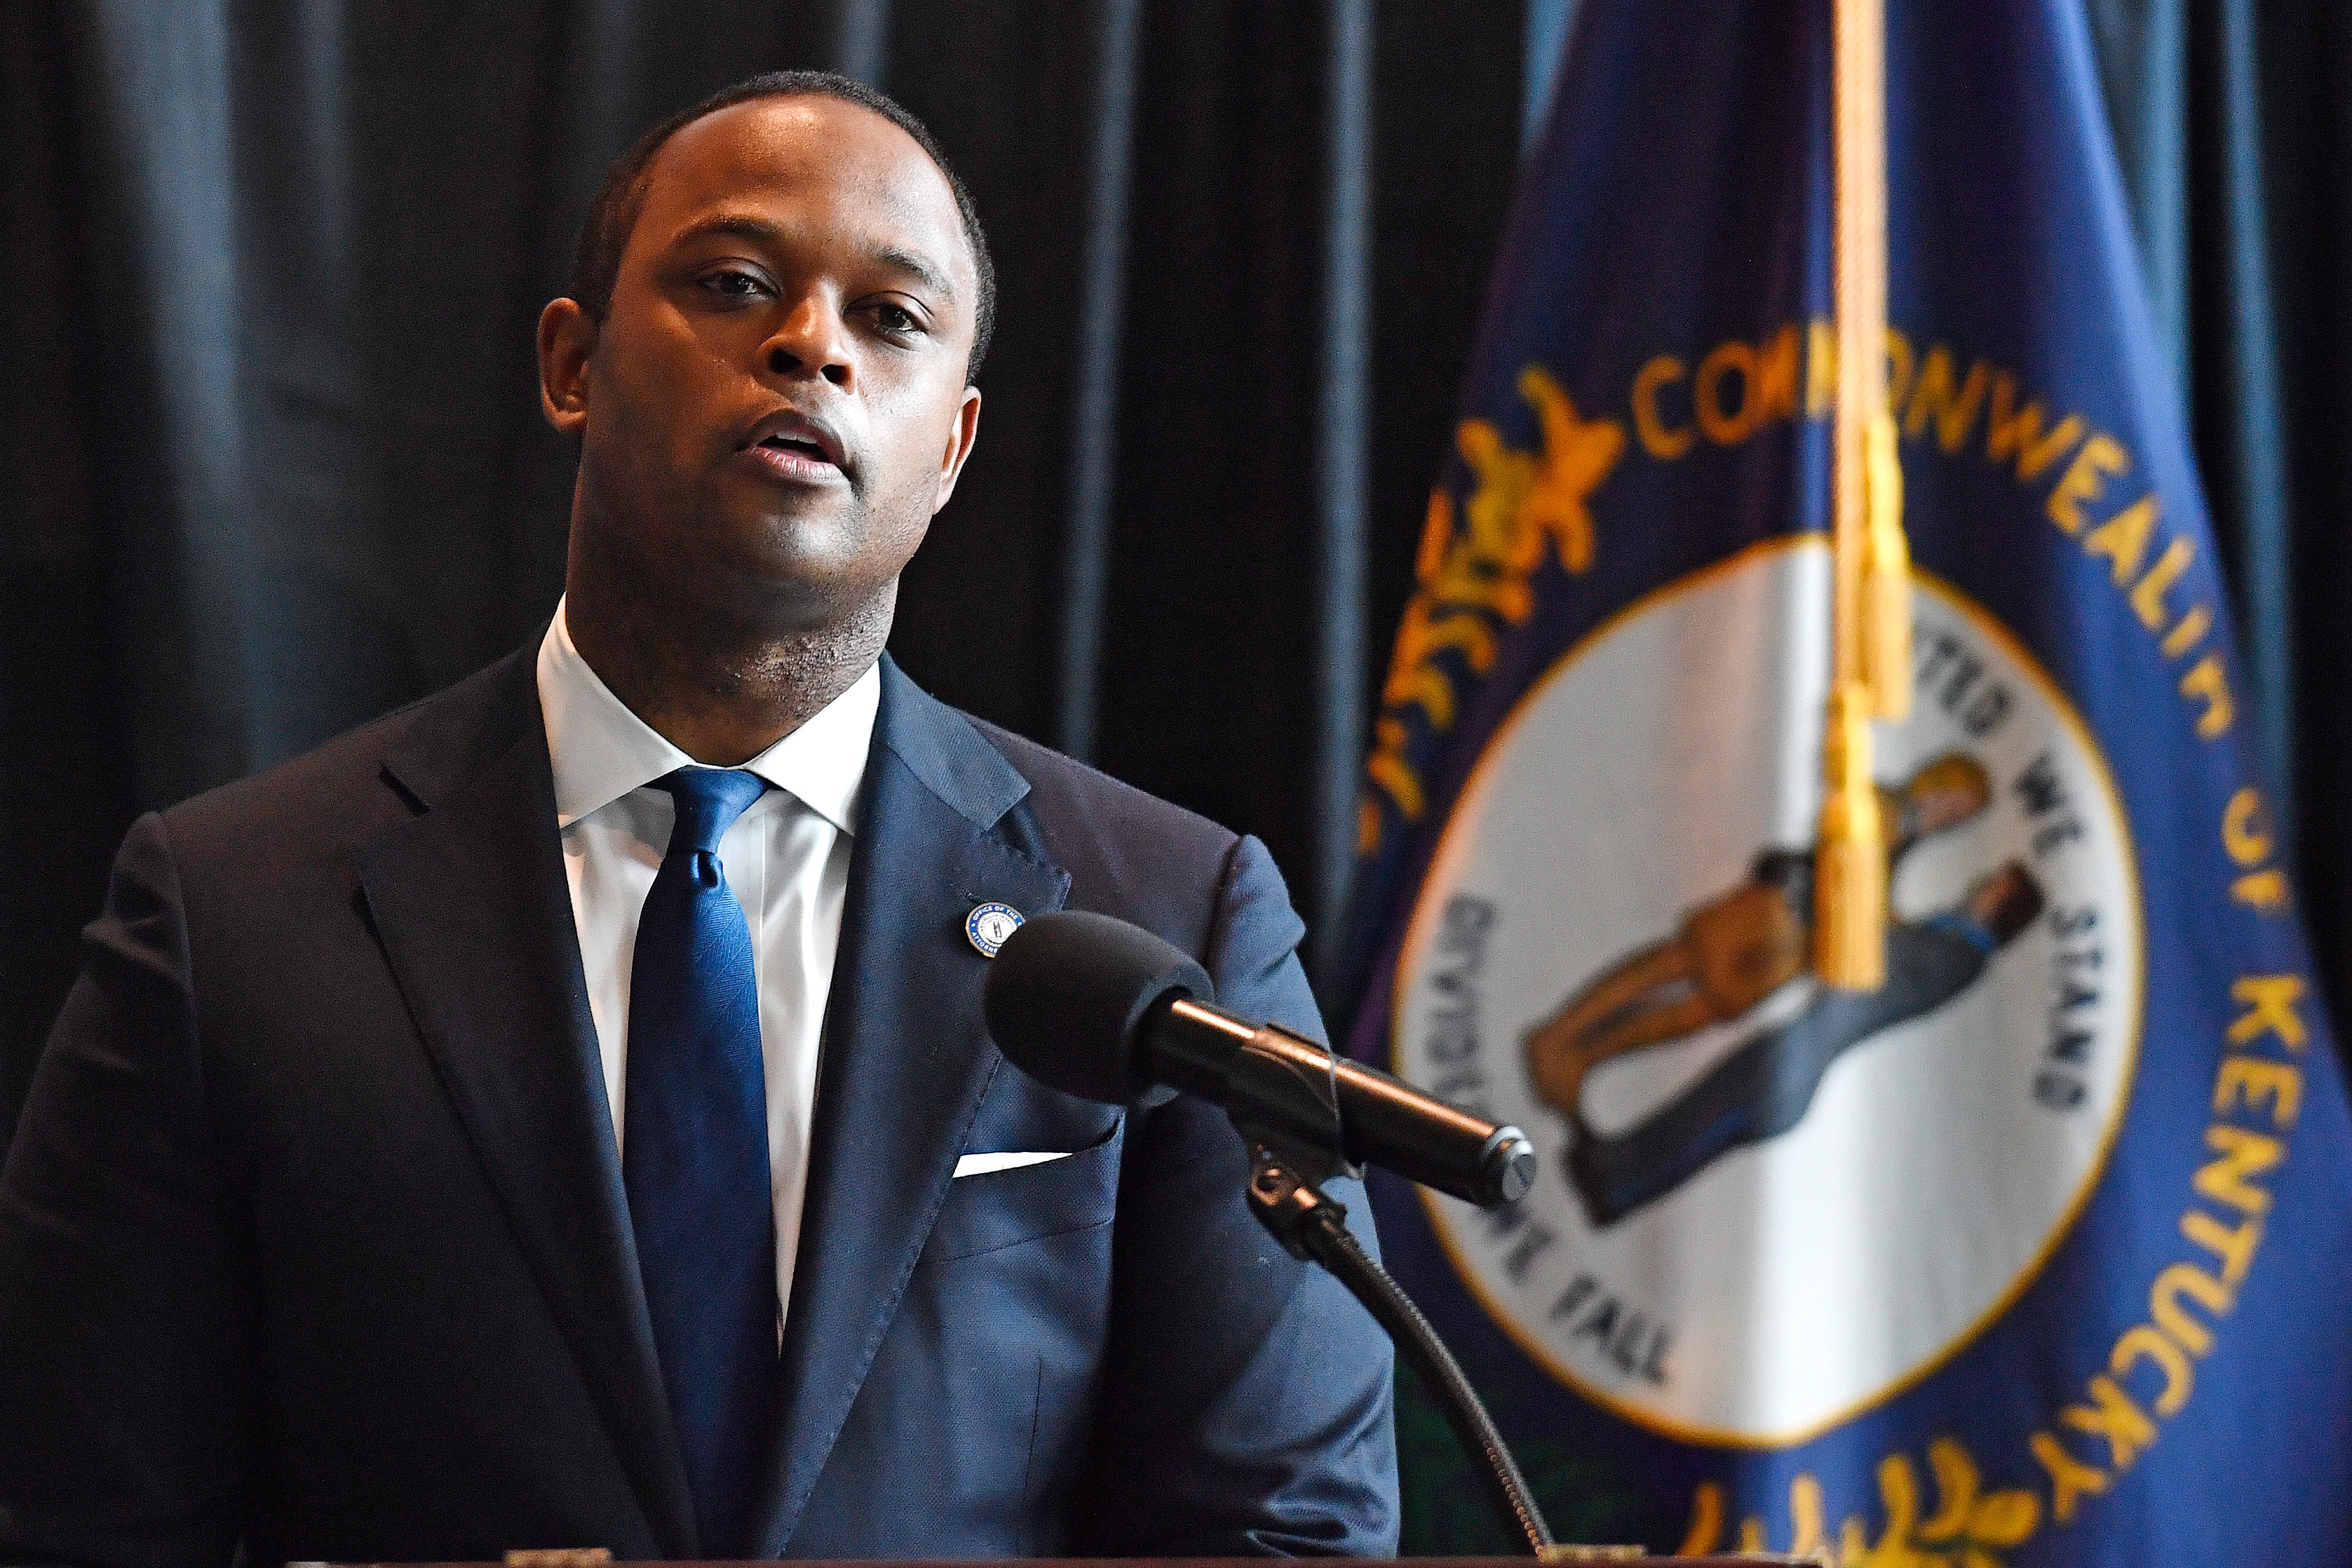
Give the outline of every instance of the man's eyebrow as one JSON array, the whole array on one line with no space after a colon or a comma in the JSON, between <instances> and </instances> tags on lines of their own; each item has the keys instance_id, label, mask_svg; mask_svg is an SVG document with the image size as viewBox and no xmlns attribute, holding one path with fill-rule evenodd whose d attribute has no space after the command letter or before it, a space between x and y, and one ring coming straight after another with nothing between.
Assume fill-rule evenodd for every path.
<instances>
[{"instance_id":1,"label":"man's eyebrow","mask_svg":"<svg viewBox=\"0 0 2352 1568\"><path fill-rule=\"evenodd\" d=\"M752 216L721 213L698 219L679 232L671 243L679 244L708 236L730 236L763 243L775 243L782 238L782 231L765 220Z\"/></svg>"},{"instance_id":2,"label":"man's eyebrow","mask_svg":"<svg viewBox=\"0 0 2352 1568\"><path fill-rule=\"evenodd\" d=\"M696 220L679 232L671 243L681 244L709 236L729 236L763 244L781 244L785 237L782 229L763 218L751 215L719 213ZM951 279L935 264L914 252L887 244L870 247L866 253L870 260L908 276L925 289L951 300L958 296Z\"/></svg>"},{"instance_id":3,"label":"man's eyebrow","mask_svg":"<svg viewBox=\"0 0 2352 1568\"><path fill-rule=\"evenodd\" d=\"M956 291L951 281L939 268L918 254L890 246L874 247L869 253L871 258L884 266L908 274L925 289L950 300L956 299Z\"/></svg>"}]
</instances>

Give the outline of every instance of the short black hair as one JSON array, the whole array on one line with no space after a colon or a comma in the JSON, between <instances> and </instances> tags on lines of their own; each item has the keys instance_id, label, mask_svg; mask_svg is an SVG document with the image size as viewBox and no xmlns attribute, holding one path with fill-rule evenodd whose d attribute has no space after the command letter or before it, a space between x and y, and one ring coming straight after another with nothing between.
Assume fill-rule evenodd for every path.
<instances>
[{"instance_id":1,"label":"short black hair","mask_svg":"<svg viewBox=\"0 0 2352 1568\"><path fill-rule=\"evenodd\" d=\"M592 318L601 322L609 310L623 253L644 205L650 166L662 147L679 130L712 113L741 102L772 97L824 96L848 102L884 117L913 138L944 175L951 190L974 264L976 277L975 334L967 363L967 381L975 380L992 338L995 313L995 274L982 227L969 191L926 126L893 99L865 83L830 71L770 71L737 83L667 117L643 134L607 172L583 221L574 257L569 294Z\"/></svg>"}]
</instances>

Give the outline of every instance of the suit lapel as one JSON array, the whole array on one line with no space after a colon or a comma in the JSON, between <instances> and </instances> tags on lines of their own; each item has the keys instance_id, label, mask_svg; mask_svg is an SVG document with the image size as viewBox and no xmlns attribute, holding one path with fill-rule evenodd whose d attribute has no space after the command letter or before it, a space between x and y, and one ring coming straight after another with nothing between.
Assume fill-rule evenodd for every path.
<instances>
[{"instance_id":1,"label":"suit lapel","mask_svg":"<svg viewBox=\"0 0 2352 1568\"><path fill-rule=\"evenodd\" d=\"M691 1503L651 1340L571 909L532 660L526 650L484 676L488 695L478 725L414 726L387 759L386 770L422 811L373 845L361 864L365 898L405 1001L615 1441L663 1556L698 1555Z\"/></svg>"},{"instance_id":2,"label":"suit lapel","mask_svg":"<svg viewBox=\"0 0 2352 1568\"><path fill-rule=\"evenodd\" d=\"M987 962L967 941L963 922L975 903L997 900L1030 915L1060 907L1068 891L1068 875L1011 847L996 826L1029 786L963 718L921 693L886 659L882 701L862 797L839 949L825 1022L808 1182L792 1300L785 1322L776 1447L757 1512L759 1555L781 1556L841 1430L939 1211L982 1094L1003 1061L986 1035L979 1003Z\"/></svg>"}]
</instances>

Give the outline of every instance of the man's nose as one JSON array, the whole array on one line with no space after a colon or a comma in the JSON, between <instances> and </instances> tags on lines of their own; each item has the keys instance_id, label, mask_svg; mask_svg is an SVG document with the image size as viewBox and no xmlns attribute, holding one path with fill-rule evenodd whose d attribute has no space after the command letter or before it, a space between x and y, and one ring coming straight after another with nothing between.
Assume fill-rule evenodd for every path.
<instances>
[{"instance_id":1,"label":"man's nose","mask_svg":"<svg viewBox=\"0 0 2352 1568\"><path fill-rule=\"evenodd\" d=\"M772 375L787 379L818 374L839 387L848 388L854 373L853 357L845 322L825 300L813 296L798 300L761 349L761 363Z\"/></svg>"}]
</instances>

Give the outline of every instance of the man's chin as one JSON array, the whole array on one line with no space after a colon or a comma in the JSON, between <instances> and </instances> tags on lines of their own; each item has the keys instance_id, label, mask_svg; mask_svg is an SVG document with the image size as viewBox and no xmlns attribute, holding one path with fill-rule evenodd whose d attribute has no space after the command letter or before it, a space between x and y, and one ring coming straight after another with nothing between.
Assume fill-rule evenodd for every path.
<instances>
[{"instance_id":1,"label":"man's chin","mask_svg":"<svg viewBox=\"0 0 2352 1568\"><path fill-rule=\"evenodd\" d=\"M681 586L699 616L733 626L744 634L781 637L841 626L858 619L877 605L886 616L893 601L896 573L877 582L860 557L806 546L814 542L794 538L786 549L772 537L759 547L734 551L687 572Z\"/></svg>"},{"instance_id":2,"label":"man's chin","mask_svg":"<svg viewBox=\"0 0 2352 1568\"><path fill-rule=\"evenodd\" d=\"M646 529L634 539L619 540L612 563L616 590L641 602L644 613L694 621L723 638L811 632L860 619L878 600L886 618L897 577L922 536L894 542L878 536L866 506L845 488L830 493L721 482L709 487L668 527Z\"/></svg>"}]
</instances>

